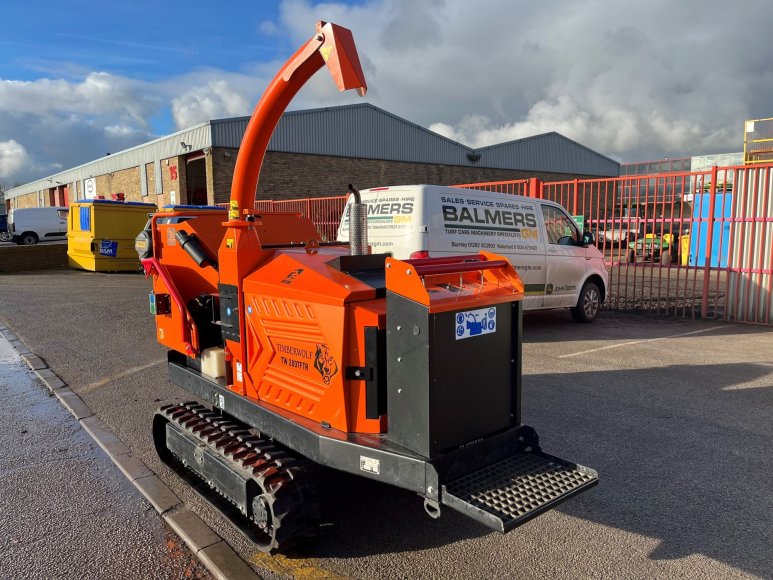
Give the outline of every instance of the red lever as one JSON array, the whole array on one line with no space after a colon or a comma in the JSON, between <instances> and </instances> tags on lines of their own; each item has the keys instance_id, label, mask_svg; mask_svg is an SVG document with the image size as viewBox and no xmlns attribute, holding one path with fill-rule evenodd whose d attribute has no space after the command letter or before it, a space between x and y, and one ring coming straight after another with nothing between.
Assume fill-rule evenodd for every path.
<instances>
[{"instance_id":1,"label":"red lever","mask_svg":"<svg viewBox=\"0 0 773 580\"><path fill-rule=\"evenodd\" d=\"M415 265L414 268L419 276L468 272L492 269L504 267L508 265L507 260L492 260L490 261L464 262L460 262L445 264L423 265Z\"/></svg>"},{"instance_id":2,"label":"red lever","mask_svg":"<svg viewBox=\"0 0 773 580\"><path fill-rule=\"evenodd\" d=\"M469 255L460 255L440 257L430 258L422 258L403 260L406 263L415 266L442 264L446 264L485 261L485 257L478 254L471 254Z\"/></svg>"}]
</instances>

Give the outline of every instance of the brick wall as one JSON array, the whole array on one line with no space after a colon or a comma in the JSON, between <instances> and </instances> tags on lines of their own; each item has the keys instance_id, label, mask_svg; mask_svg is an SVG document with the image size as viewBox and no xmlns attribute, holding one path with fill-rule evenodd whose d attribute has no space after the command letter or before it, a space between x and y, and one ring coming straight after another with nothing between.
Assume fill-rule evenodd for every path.
<instances>
[{"instance_id":1,"label":"brick wall","mask_svg":"<svg viewBox=\"0 0 773 580\"><path fill-rule=\"evenodd\" d=\"M107 174L96 176L96 181L97 195L102 196L109 201L112 194L119 193L124 193L126 201L142 201L139 168L134 167Z\"/></svg>"},{"instance_id":2,"label":"brick wall","mask_svg":"<svg viewBox=\"0 0 773 580\"><path fill-rule=\"evenodd\" d=\"M404 162L278 152L268 152L265 157L257 192L257 199L293 199L303 197L326 197L346 194L348 183L353 183L359 190L371 187L422 183L444 185L464 183L508 180L537 177L547 181L556 181L586 177L578 175L443 165ZM215 148L207 160L208 194L211 203L226 203L229 199L237 150ZM226 159L227 152L231 155L230 160Z\"/></svg>"},{"instance_id":3,"label":"brick wall","mask_svg":"<svg viewBox=\"0 0 773 580\"><path fill-rule=\"evenodd\" d=\"M230 193L236 159L238 153L238 149L217 148L213 148L211 155L207 156L206 160L207 166L207 185L208 199L209 203L227 203L230 198Z\"/></svg>"},{"instance_id":4,"label":"brick wall","mask_svg":"<svg viewBox=\"0 0 773 580\"><path fill-rule=\"evenodd\" d=\"M276 152L268 152L265 158L256 199L293 199L303 197L322 197L344 195L350 182L360 189L379 186L423 183L445 185L538 177L546 181L564 180L589 176L445 165ZM124 192L128 201L156 202L159 207L170 203L170 192L175 191L177 204L187 203L187 181L185 157L174 157L161 160L162 194L156 195L155 173L151 162L143 166L147 177L148 197L141 197L140 168L136 167L96 177L98 194L110 199L110 193ZM205 158L208 203L228 203L238 149L213 148ZM36 193L16 198L16 207L34 207L38 206ZM48 205L48 195L45 191L43 204Z\"/></svg>"},{"instance_id":5,"label":"brick wall","mask_svg":"<svg viewBox=\"0 0 773 580\"><path fill-rule=\"evenodd\" d=\"M17 197L12 200L12 208L21 208L38 207L38 193L30 193L23 195Z\"/></svg>"},{"instance_id":6,"label":"brick wall","mask_svg":"<svg viewBox=\"0 0 773 580\"><path fill-rule=\"evenodd\" d=\"M346 194L348 182L360 189L403 184L426 184L449 185L453 184L520 179L530 177L538 177L546 181L558 181L582 176L563 174L430 164L275 152L269 152L265 159L257 194L257 199L290 199L302 197L322 197ZM233 168L229 170L220 175L215 174L215 183L221 182L220 196L215 199L218 203L227 202ZM220 169L229 169L221 165Z\"/></svg>"},{"instance_id":7,"label":"brick wall","mask_svg":"<svg viewBox=\"0 0 773 580\"><path fill-rule=\"evenodd\" d=\"M14 272L35 270L64 269L68 268L67 243L58 243L56 244L42 244L30 246L0 246L0 272Z\"/></svg>"}]
</instances>

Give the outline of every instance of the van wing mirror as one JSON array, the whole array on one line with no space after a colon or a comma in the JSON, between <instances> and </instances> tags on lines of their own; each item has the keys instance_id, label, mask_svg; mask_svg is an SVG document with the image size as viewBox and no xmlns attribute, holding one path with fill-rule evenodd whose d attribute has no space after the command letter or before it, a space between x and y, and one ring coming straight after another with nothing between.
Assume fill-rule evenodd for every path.
<instances>
[{"instance_id":1,"label":"van wing mirror","mask_svg":"<svg viewBox=\"0 0 773 580\"><path fill-rule=\"evenodd\" d=\"M583 234L583 246L586 247L593 245L595 245L595 238L593 234L589 231L585 231Z\"/></svg>"}]
</instances>

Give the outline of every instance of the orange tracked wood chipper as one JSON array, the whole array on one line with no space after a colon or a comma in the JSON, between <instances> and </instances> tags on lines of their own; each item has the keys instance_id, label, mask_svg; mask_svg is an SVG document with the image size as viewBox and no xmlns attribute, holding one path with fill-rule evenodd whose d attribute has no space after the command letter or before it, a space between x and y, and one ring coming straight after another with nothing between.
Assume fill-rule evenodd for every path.
<instances>
[{"instance_id":1,"label":"orange tracked wood chipper","mask_svg":"<svg viewBox=\"0 0 773 580\"><path fill-rule=\"evenodd\" d=\"M315 534L321 517L310 466L313 462L410 490L422 497L428 515L437 518L445 505L503 533L597 483L596 472L542 452L534 429L521 424L521 279L507 260L492 253L398 261L385 254L368 254L366 210L362 203L353 204L349 245L323 243L311 222L295 213L263 213L252 210L260 168L271 134L293 95L326 63L340 90L354 89L364 96L366 86L351 32L332 23L318 23L316 35L294 54L268 87L248 125L236 163L229 212L218 208L180 206L155 214L136 245L146 272L154 280L150 300L159 342L169 348L169 378L212 408L196 402L160 408L153 421L154 440L160 457L212 501L264 551L279 551Z\"/></svg>"}]
</instances>

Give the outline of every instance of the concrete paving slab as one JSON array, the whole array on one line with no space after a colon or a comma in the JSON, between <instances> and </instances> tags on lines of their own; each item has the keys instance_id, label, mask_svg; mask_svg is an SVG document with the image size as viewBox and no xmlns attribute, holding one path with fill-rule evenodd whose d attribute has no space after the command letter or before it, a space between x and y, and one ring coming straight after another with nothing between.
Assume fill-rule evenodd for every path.
<instances>
[{"instance_id":1,"label":"concrete paving slab","mask_svg":"<svg viewBox=\"0 0 773 580\"><path fill-rule=\"evenodd\" d=\"M165 514L164 518L170 526L186 543L195 553L222 540L221 538L193 512L186 508L182 508L174 512Z\"/></svg>"},{"instance_id":2,"label":"concrete paving slab","mask_svg":"<svg viewBox=\"0 0 773 580\"><path fill-rule=\"evenodd\" d=\"M25 354L21 354L22 359L25 361L32 370L36 370L43 369L47 368L47 364L39 357L37 355L30 353Z\"/></svg>"},{"instance_id":3,"label":"concrete paving slab","mask_svg":"<svg viewBox=\"0 0 773 580\"><path fill-rule=\"evenodd\" d=\"M212 573L217 578L223 580L241 580L256 579L260 578L237 554L230 546L222 540L199 551L197 555Z\"/></svg>"},{"instance_id":4,"label":"concrete paving slab","mask_svg":"<svg viewBox=\"0 0 773 580\"><path fill-rule=\"evenodd\" d=\"M130 453L130 451L106 425L97 416L91 416L85 418L80 421L83 426L100 446L112 457Z\"/></svg>"},{"instance_id":5,"label":"concrete paving slab","mask_svg":"<svg viewBox=\"0 0 773 580\"><path fill-rule=\"evenodd\" d=\"M48 389L52 391L59 388L66 386L59 376L54 373L49 367L44 369L39 369L34 371L38 378L46 385Z\"/></svg>"},{"instance_id":6,"label":"concrete paving slab","mask_svg":"<svg viewBox=\"0 0 773 580\"><path fill-rule=\"evenodd\" d=\"M113 461L129 480L133 482L137 479L153 475L153 472L138 458L130 454L113 455L111 458Z\"/></svg>"},{"instance_id":7,"label":"concrete paving slab","mask_svg":"<svg viewBox=\"0 0 773 580\"><path fill-rule=\"evenodd\" d=\"M83 402L81 398L70 390L69 388L64 387L56 390L54 394L78 421L79 420L95 415L94 414L90 407Z\"/></svg>"},{"instance_id":8,"label":"concrete paving slab","mask_svg":"<svg viewBox=\"0 0 773 580\"><path fill-rule=\"evenodd\" d=\"M148 500L158 512L162 514L167 511L177 506L181 503L178 497L155 475L148 476L137 479L132 482Z\"/></svg>"}]
</instances>

